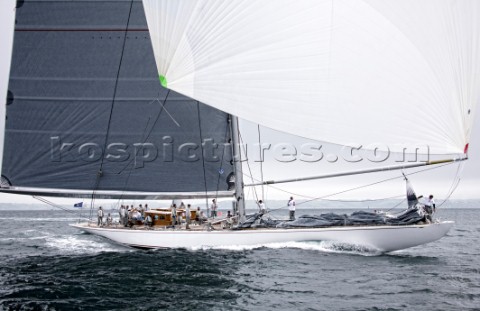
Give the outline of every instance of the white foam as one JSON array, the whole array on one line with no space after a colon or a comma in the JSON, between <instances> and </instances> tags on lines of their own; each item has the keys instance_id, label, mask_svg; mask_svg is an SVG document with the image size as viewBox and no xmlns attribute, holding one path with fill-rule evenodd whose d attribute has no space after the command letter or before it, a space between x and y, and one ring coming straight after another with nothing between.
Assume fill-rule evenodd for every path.
<instances>
[{"instance_id":1,"label":"white foam","mask_svg":"<svg viewBox=\"0 0 480 311\"><path fill-rule=\"evenodd\" d=\"M194 251L199 250L220 249L234 251L239 251L252 250L262 248L281 249L288 248L292 248L315 251L331 253L350 254L366 256L376 256L381 254L381 252L364 247L365 246L347 244L330 241L320 241L318 242L288 242L264 244L248 245L231 245L211 247L194 247L190 249Z\"/></svg>"},{"instance_id":2,"label":"white foam","mask_svg":"<svg viewBox=\"0 0 480 311\"><path fill-rule=\"evenodd\" d=\"M100 242L89 239L84 235L64 235L62 236L51 237L47 238L46 246L53 248L59 249L62 253L69 254L94 254L104 252L124 252L129 250L125 248L120 246L113 245L106 242Z\"/></svg>"}]
</instances>

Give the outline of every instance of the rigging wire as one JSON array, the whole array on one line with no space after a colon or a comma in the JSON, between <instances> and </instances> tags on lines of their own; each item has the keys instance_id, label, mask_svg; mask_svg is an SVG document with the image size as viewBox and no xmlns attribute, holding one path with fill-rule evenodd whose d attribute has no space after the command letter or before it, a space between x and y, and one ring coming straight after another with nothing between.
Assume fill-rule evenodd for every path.
<instances>
[{"instance_id":1,"label":"rigging wire","mask_svg":"<svg viewBox=\"0 0 480 311\"><path fill-rule=\"evenodd\" d=\"M208 198L208 187L206 173L205 159L203 142L203 138L201 122L200 111L200 103L201 102L197 101L197 111L199 130L200 141L201 151L202 160L203 174L204 179L205 195L206 207L208 210L208 203L209 205Z\"/></svg>"},{"instance_id":2,"label":"rigging wire","mask_svg":"<svg viewBox=\"0 0 480 311\"><path fill-rule=\"evenodd\" d=\"M398 195L382 198L373 199L355 200L351 200L337 199L339 200L331 199L320 199L318 200L333 202L355 202L353 203L367 202L384 201L384 200L400 198L404 196L403 193L402 195ZM310 199L316 199L317 197L310 196L303 194L293 192L274 186L270 185L266 185L267 187L267 192L269 188L270 189L274 189L294 196ZM259 180L254 178L253 180L257 182L261 181ZM248 177L248 175L244 174L244 175Z\"/></svg>"},{"instance_id":3,"label":"rigging wire","mask_svg":"<svg viewBox=\"0 0 480 311\"><path fill-rule=\"evenodd\" d=\"M438 205L438 207L442 206L443 205L448 201L455 191L459 185L461 181L461 177L460 177L464 167L464 163L460 163L458 164L456 172L455 177L451 185L446 197L443 201L443 202Z\"/></svg>"},{"instance_id":4,"label":"rigging wire","mask_svg":"<svg viewBox=\"0 0 480 311\"><path fill-rule=\"evenodd\" d=\"M461 178L459 177L461 174L460 170L461 166L463 169L463 163L459 163L459 164L457 167L456 173L453 181L447 193L446 197L443 201L443 202L438 205L438 207L442 206L443 204L447 202L458 186ZM388 212L399 206L401 204L407 200L407 198L406 198L385 212Z\"/></svg>"},{"instance_id":5,"label":"rigging wire","mask_svg":"<svg viewBox=\"0 0 480 311\"><path fill-rule=\"evenodd\" d=\"M144 143L149 139L151 134L152 134L153 130L157 123L163 111L167 111L165 105L166 107L168 97L170 93L170 89L167 89L167 93L164 100L163 101L163 105L162 102L158 97L149 103L153 103L156 101L161 105L160 109L150 129L147 134L148 123L150 123L150 117L149 119L143 133L142 134L142 143ZM118 172L114 173L116 174L120 174L124 171L125 171L127 167L131 167L126 178L123 189L122 190L122 194L118 200L118 204L120 204L120 200L124 200L124 194L128 185L128 182L130 178L134 168L134 165L131 165L134 160L134 159L137 154L135 154L134 158L129 161L125 166L123 169ZM140 150L136 151L139 152Z\"/></svg>"},{"instance_id":6,"label":"rigging wire","mask_svg":"<svg viewBox=\"0 0 480 311\"><path fill-rule=\"evenodd\" d=\"M166 106L168 97L170 93L170 89L167 89L167 93L164 100L160 100L158 97L150 102L149 104L151 104L155 102L158 102L161 106L153 123L150 129L147 134L148 123L149 125L151 118L149 118L149 119L142 134L142 143L145 143L150 137L163 111L170 115L167 110L165 106ZM125 165L123 169L118 172L114 173L116 174L120 174L124 171L125 171L127 167L129 167L132 162L134 161L135 157L134 157ZM178 126L178 123L176 123L175 119L171 118L177 126ZM139 152L140 150L136 151Z\"/></svg>"},{"instance_id":7,"label":"rigging wire","mask_svg":"<svg viewBox=\"0 0 480 311\"><path fill-rule=\"evenodd\" d=\"M247 150L244 148L243 148L245 155L246 161L250 176L249 176L251 179L253 184L254 179L253 175L248 158ZM255 202L257 202L257 207L260 208L260 207L258 204L259 199L258 194L256 190L256 187L253 187L252 192L253 197L254 195ZM243 139L240 133L239 132L239 136L242 147L243 145ZM246 174L242 172L243 176L247 176ZM242 152L242 148L240 148L240 152Z\"/></svg>"},{"instance_id":8,"label":"rigging wire","mask_svg":"<svg viewBox=\"0 0 480 311\"><path fill-rule=\"evenodd\" d=\"M130 0L130 6L127 21L125 28L124 35L120 57L119 65L117 70L112 101L110 109L108 122L107 125L107 131L105 137L104 145L103 150L106 150L107 145L110 131L113 112L118 86L120 73L122 66L127 38L128 30L132 13L133 4L134 0ZM90 215L91 220L93 216L93 211L95 199L95 195L100 183L101 178L103 174L102 170L104 162L104 157L102 156L99 170L97 173L96 178L95 185L92 192L91 198Z\"/></svg>"},{"instance_id":9,"label":"rigging wire","mask_svg":"<svg viewBox=\"0 0 480 311\"><path fill-rule=\"evenodd\" d=\"M230 120L230 116L228 116L229 123L228 121L226 124L225 134L224 141L224 145L222 154L220 162L220 165L218 173L216 189L215 197L216 201L218 198L218 194L220 185L220 181L221 177L223 174L221 171L225 172L224 171L223 167L225 155L227 148L226 142L227 143L228 142L229 130Z\"/></svg>"},{"instance_id":10,"label":"rigging wire","mask_svg":"<svg viewBox=\"0 0 480 311\"><path fill-rule=\"evenodd\" d=\"M261 143L261 139L260 124L257 124L258 134L259 152L260 167L261 181L263 184L264 179L263 168L263 160L264 162L262 151L263 151ZM265 196L264 185L262 184L261 189L262 197L261 195L262 200L265 200Z\"/></svg>"},{"instance_id":11,"label":"rigging wire","mask_svg":"<svg viewBox=\"0 0 480 311\"><path fill-rule=\"evenodd\" d=\"M325 195L304 201L304 202L297 203L296 206L298 206L309 202L316 201L329 197L360 189L368 187L386 182L394 180L401 178L404 178L403 174L402 176L393 177L385 179L372 183L359 186L341 191L334 193ZM449 165L453 164L451 163L446 163L444 164L439 166L416 171L411 173L405 174L405 175L409 176L423 172L431 170L436 169ZM279 208L270 211L274 211L286 208L288 206L286 205Z\"/></svg>"},{"instance_id":12,"label":"rigging wire","mask_svg":"<svg viewBox=\"0 0 480 311\"><path fill-rule=\"evenodd\" d=\"M400 201L400 202L396 204L392 207L389 209L385 211L388 212L396 208L402 204L406 201L407 201L407 198L404 198L404 199Z\"/></svg>"},{"instance_id":13,"label":"rigging wire","mask_svg":"<svg viewBox=\"0 0 480 311\"><path fill-rule=\"evenodd\" d=\"M400 178L402 177L395 177L395 178L384 180L377 183L371 184L365 186L352 188L345 191L324 196L320 197L314 197L292 192L283 189L272 185L267 185L267 189L272 188L288 194L310 199L306 201L296 205L299 205L309 202L319 200L335 202L356 202L354 203L368 202L383 201L391 199L395 199L403 197L403 194L389 197L376 199L354 200L341 200L325 199L328 197L347 192L356 190L396 179ZM263 182L263 170L262 173L262 179L260 180L254 178L250 165L249 161L247 159L247 166L249 170L249 175L243 173L244 176L248 177L253 181L259 182ZM424 169L419 171L408 174L406 175L411 175L422 172L426 171L440 168L447 165L454 164L452 163L446 163L446 164L436 167ZM252 187L254 188L252 192L254 197L255 201L258 202L258 195L256 191L256 187ZM397 207L402 204L406 200L404 199L394 206L387 211L389 211ZM275 210L286 208L284 207L274 209ZM263 185L262 183L262 196L263 194ZM240 139L243 143L243 141L240 134Z\"/></svg>"},{"instance_id":14,"label":"rigging wire","mask_svg":"<svg viewBox=\"0 0 480 311\"><path fill-rule=\"evenodd\" d=\"M82 210L78 211L69 209L60 205L54 203L42 197L37 196L33 196L31 197L41 202L51 206L55 208L57 208L75 215L75 216L79 216L77 215L80 214L80 219L84 218L82 219L90 220L91 218L82 217L81 214Z\"/></svg>"}]
</instances>

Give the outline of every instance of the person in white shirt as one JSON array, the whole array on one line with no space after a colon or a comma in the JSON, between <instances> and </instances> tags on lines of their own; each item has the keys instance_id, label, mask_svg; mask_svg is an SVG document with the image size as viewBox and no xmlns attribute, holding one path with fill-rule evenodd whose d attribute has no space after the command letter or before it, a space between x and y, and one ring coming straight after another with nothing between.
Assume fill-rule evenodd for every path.
<instances>
[{"instance_id":1,"label":"person in white shirt","mask_svg":"<svg viewBox=\"0 0 480 311\"><path fill-rule=\"evenodd\" d=\"M261 199L260 201L259 199L258 204L260 211L262 214L266 214L266 209L265 205Z\"/></svg>"},{"instance_id":2,"label":"person in white shirt","mask_svg":"<svg viewBox=\"0 0 480 311\"><path fill-rule=\"evenodd\" d=\"M430 195L427 201L426 205L430 206L433 210L433 214L434 213L436 212L436 208L435 201L433 195Z\"/></svg>"},{"instance_id":3,"label":"person in white shirt","mask_svg":"<svg viewBox=\"0 0 480 311\"><path fill-rule=\"evenodd\" d=\"M110 213L108 213L107 220L107 226L111 226L113 222L113 219Z\"/></svg>"},{"instance_id":4,"label":"person in white shirt","mask_svg":"<svg viewBox=\"0 0 480 311\"><path fill-rule=\"evenodd\" d=\"M424 209L426 214L425 216L427 220L427 221L432 222L433 220L432 214L435 212L435 202L433 198L433 195L430 195L427 199L426 196L423 200Z\"/></svg>"},{"instance_id":5,"label":"person in white shirt","mask_svg":"<svg viewBox=\"0 0 480 311\"><path fill-rule=\"evenodd\" d=\"M216 199L214 199L212 200L211 209L211 217L213 218L217 217L217 210L218 206L216 202Z\"/></svg>"},{"instance_id":6,"label":"person in white shirt","mask_svg":"<svg viewBox=\"0 0 480 311\"><path fill-rule=\"evenodd\" d=\"M104 213L101 206L100 206L97 213L98 219L97 226L103 226L103 221Z\"/></svg>"},{"instance_id":7,"label":"person in white shirt","mask_svg":"<svg viewBox=\"0 0 480 311\"><path fill-rule=\"evenodd\" d=\"M289 213L289 217L291 221L295 220L295 202L293 198L294 197L290 197L290 200L288 201Z\"/></svg>"},{"instance_id":8,"label":"person in white shirt","mask_svg":"<svg viewBox=\"0 0 480 311\"><path fill-rule=\"evenodd\" d=\"M133 221L134 220L142 220L142 216L141 213L137 210L135 208L132 214Z\"/></svg>"},{"instance_id":9,"label":"person in white shirt","mask_svg":"<svg viewBox=\"0 0 480 311\"><path fill-rule=\"evenodd\" d=\"M125 225L126 215L126 210L124 205L121 205L119 212L120 218L119 222L120 222L121 225Z\"/></svg>"}]
</instances>

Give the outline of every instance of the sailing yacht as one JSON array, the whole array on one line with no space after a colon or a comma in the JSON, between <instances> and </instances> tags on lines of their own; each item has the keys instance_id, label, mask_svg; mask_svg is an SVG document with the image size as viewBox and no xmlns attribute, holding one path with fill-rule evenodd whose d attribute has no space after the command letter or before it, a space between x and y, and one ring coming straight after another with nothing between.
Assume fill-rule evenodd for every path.
<instances>
[{"instance_id":1,"label":"sailing yacht","mask_svg":"<svg viewBox=\"0 0 480 311\"><path fill-rule=\"evenodd\" d=\"M73 225L80 229L129 246L148 248L267 244L280 242L328 240L364 246L385 252L398 250L434 241L444 236L454 222L420 222L404 225L385 224L296 228L258 228L243 226L247 222L238 124L240 119L298 136L352 147L386 145L391 152L416 152L419 146L427 146L428 153L435 154L439 160L272 181L259 181L260 185L411 168L466 160L476 106L480 97L480 37L478 33L480 5L476 0L459 1L329 0L305 0L287 1L241 0L225 1L132 0L116 1L23 2L17 9L13 54L7 102L1 192L38 196L87 197L93 199L152 199L235 198L238 227L218 230L212 225L186 230L168 226L148 228L100 227L87 223Z\"/></svg>"}]
</instances>

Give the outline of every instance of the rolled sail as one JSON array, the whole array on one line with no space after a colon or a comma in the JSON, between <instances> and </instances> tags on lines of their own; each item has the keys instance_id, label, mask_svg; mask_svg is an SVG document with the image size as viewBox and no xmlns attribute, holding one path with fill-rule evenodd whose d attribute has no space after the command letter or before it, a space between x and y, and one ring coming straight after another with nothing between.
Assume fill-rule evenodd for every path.
<instances>
[{"instance_id":1,"label":"rolled sail","mask_svg":"<svg viewBox=\"0 0 480 311\"><path fill-rule=\"evenodd\" d=\"M230 127L227 114L162 87L159 82L150 38L141 1L79 1L26 1L17 9L13 53L9 86L2 173L3 191L42 195L91 196L93 192L104 197L191 197L197 195L231 195L227 178L232 171L232 153L229 145Z\"/></svg>"},{"instance_id":2,"label":"rolled sail","mask_svg":"<svg viewBox=\"0 0 480 311\"><path fill-rule=\"evenodd\" d=\"M317 140L366 148L385 146L392 152L415 152L416 148L434 154L461 154L467 151L476 107L480 97L480 2L476 0L426 0L422 1L412 0L230 0L143 0L160 80L168 88L244 119L278 130Z\"/></svg>"}]
</instances>

